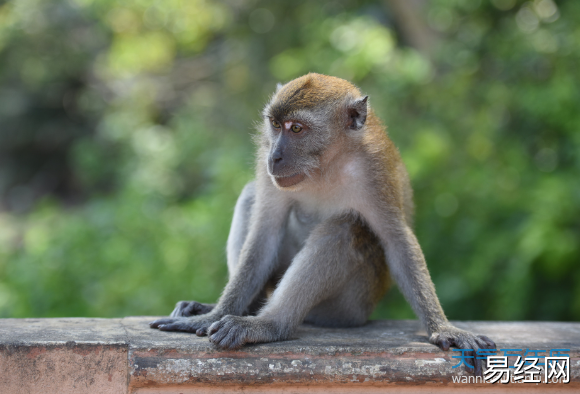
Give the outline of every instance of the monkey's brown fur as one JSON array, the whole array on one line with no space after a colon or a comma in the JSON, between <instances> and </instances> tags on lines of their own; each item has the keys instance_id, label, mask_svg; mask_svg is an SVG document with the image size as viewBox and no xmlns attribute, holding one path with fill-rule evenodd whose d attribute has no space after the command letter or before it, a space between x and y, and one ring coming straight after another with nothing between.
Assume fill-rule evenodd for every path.
<instances>
[{"instance_id":1,"label":"monkey's brown fur","mask_svg":"<svg viewBox=\"0 0 580 394\"><path fill-rule=\"evenodd\" d=\"M421 249L411 228L413 212L412 193L407 173L397 149L358 88L343 79L310 73L279 87L264 110L264 121L259 130L256 179L244 188L235 209L227 249L230 279L216 307L189 301L179 302L169 319L161 319L151 323L153 328L194 332L200 335L209 335L210 341L222 348L237 348L246 343L275 341L287 338L302 321L328 326L353 326L363 324L387 289L389 272L426 328L431 342L446 350L451 346L471 350L467 355L474 355L475 350L496 347L491 339L461 330L451 325L445 316L437 298ZM476 374L482 374L482 361L474 358ZM267 289L271 286L276 288L270 296Z\"/></svg>"},{"instance_id":2,"label":"monkey's brown fur","mask_svg":"<svg viewBox=\"0 0 580 394\"><path fill-rule=\"evenodd\" d=\"M280 119L297 109L314 108L322 102L337 102L343 98L345 94L351 94L354 96L360 96L359 90L354 86L348 82L339 78L331 77L323 75L311 73L289 82L276 96L276 102L272 104L270 109L272 117Z\"/></svg>"}]
</instances>

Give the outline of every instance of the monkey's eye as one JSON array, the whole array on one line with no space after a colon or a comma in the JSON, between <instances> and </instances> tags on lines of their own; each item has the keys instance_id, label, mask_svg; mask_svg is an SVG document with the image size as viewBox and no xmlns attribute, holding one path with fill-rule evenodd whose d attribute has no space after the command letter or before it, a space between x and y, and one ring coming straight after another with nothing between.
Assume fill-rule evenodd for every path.
<instances>
[{"instance_id":1,"label":"monkey's eye","mask_svg":"<svg viewBox=\"0 0 580 394\"><path fill-rule=\"evenodd\" d=\"M291 128L291 130L295 133L299 133L302 129L302 127L298 125L293 125Z\"/></svg>"},{"instance_id":2,"label":"monkey's eye","mask_svg":"<svg viewBox=\"0 0 580 394\"><path fill-rule=\"evenodd\" d=\"M273 127L279 129L277 128L281 128L281 124L277 121L273 119L272 119L271 123Z\"/></svg>"}]
</instances>

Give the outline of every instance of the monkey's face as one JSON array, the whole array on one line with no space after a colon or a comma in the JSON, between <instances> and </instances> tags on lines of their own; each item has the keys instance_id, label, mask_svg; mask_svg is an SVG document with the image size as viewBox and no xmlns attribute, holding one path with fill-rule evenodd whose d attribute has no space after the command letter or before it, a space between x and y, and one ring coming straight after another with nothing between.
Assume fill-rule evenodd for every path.
<instances>
[{"instance_id":1,"label":"monkey's face","mask_svg":"<svg viewBox=\"0 0 580 394\"><path fill-rule=\"evenodd\" d=\"M267 160L267 170L278 188L296 190L311 178L319 167L320 157L324 150L324 147L328 146L330 136L327 128L317 122L316 117L311 111L295 111L288 116L278 118L271 116L266 117L264 126L269 148Z\"/></svg>"},{"instance_id":2,"label":"monkey's face","mask_svg":"<svg viewBox=\"0 0 580 394\"><path fill-rule=\"evenodd\" d=\"M317 177L327 169L321 167L322 163L328 162L328 152L336 152L337 141L344 140L348 129L361 129L366 117L366 98L356 99L361 94L353 85L341 79L317 74L308 74L279 87L264 111L264 123L262 129L262 144L268 153L266 160L267 169L275 185L281 189L295 191L301 189L311 182L317 182ZM364 113L360 112L363 107Z\"/></svg>"}]
</instances>

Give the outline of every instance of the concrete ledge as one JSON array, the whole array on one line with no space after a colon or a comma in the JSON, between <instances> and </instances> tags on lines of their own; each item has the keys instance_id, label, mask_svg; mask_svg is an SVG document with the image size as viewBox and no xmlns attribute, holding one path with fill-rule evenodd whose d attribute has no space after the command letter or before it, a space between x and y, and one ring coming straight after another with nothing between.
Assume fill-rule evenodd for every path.
<instances>
[{"instance_id":1,"label":"concrete ledge","mask_svg":"<svg viewBox=\"0 0 580 394\"><path fill-rule=\"evenodd\" d=\"M163 332L149 328L147 323L154 317L129 317L122 319L0 319L0 393L215 393L230 392L283 393L312 392L412 392L465 391L472 388L480 393L506 391L522 393L537 390L555 392L580 390L580 323L524 322L455 322L459 327L487 335L496 341L499 349L531 349L535 350L570 349L570 384L462 384L453 382L453 377L468 376L462 368L452 368L458 361L458 352L444 352L429 343L417 321L373 321L363 327L351 329L328 329L302 326L291 341L246 346L239 351L224 352L217 349L204 338L185 333Z\"/></svg>"}]
</instances>

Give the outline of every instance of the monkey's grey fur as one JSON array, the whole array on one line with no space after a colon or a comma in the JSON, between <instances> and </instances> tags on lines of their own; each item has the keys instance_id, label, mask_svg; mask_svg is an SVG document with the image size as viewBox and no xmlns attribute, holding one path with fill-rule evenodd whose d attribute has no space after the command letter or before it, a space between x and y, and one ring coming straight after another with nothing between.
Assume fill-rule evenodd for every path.
<instances>
[{"instance_id":1,"label":"monkey's grey fur","mask_svg":"<svg viewBox=\"0 0 580 394\"><path fill-rule=\"evenodd\" d=\"M431 342L446 350L451 346L473 350L466 355L476 356L475 350L495 348L495 344L488 338L457 329L448 322L438 301L421 249L411 228L413 211L412 192L405 168L396 149L358 89L344 80L317 74L309 74L279 87L264 111L264 121L260 129L255 181L246 185L237 202L227 245L227 261L230 279L216 306L189 301L178 302L170 318L155 320L150 326L166 331L186 331L209 336L210 341L224 349L238 348L246 343L278 341L288 338L302 321L324 326L347 327L364 324L387 289L390 273L426 328ZM476 375L482 373L482 360L474 358Z\"/></svg>"}]
</instances>

